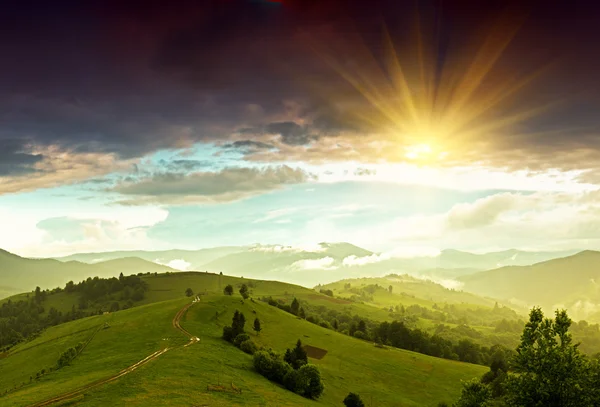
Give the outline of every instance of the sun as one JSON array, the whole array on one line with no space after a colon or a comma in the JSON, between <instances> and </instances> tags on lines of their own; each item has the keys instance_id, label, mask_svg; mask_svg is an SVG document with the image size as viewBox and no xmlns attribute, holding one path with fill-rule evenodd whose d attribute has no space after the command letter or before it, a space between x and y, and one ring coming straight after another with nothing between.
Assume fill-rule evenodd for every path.
<instances>
[{"instance_id":1,"label":"sun","mask_svg":"<svg viewBox=\"0 0 600 407\"><path fill-rule=\"evenodd\" d=\"M432 150L431 146L428 144L418 144L405 147L406 152L405 155L406 158L413 160L425 158L431 156Z\"/></svg>"}]
</instances>

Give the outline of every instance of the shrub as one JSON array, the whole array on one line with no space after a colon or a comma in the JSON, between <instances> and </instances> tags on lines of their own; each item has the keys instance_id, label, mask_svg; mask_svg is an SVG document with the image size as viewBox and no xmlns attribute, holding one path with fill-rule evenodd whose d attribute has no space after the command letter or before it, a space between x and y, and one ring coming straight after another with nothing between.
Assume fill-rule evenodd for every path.
<instances>
[{"instance_id":1,"label":"shrub","mask_svg":"<svg viewBox=\"0 0 600 407\"><path fill-rule=\"evenodd\" d=\"M322 393L324 389L324 386L321 380L320 372L316 366L311 364L303 365L298 371L297 386L298 391L297 393L307 398L314 399L318 398Z\"/></svg>"},{"instance_id":2,"label":"shrub","mask_svg":"<svg viewBox=\"0 0 600 407\"><path fill-rule=\"evenodd\" d=\"M242 334L238 334L233 340L234 345L238 347L242 344L241 343L250 339L249 335L245 333L240 333Z\"/></svg>"},{"instance_id":3,"label":"shrub","mask_svg":"<svg viewBox=\"0 0 600 407\"><path fill-rule=\"evenodd\" d=\"M366 338L367 340L367 335L362 331L355 331L353 336L356 338L365 340Z\"/></svg>"},{"instance_id":4,"label":"shrub","mask_svg":"<svg viewBox=\"0 0 600 407\"><path fill-rule=\"evenodd\" d=\"M354 393L349 393L343 401L344 405L347 407L364 407L364 404L359 395Z\"/></svg>"},{"instance_id":5,"label":"shrub","mask_svg":"<svg viewBox=\"0 0 600 407\"><path fill-rule=\"evenodd\" d=\"M319 323L319 327L320 326L327 329L332 329L332 328L331 324L327 321L322 321Z\"/></svg>"},{"instance_id":6,"label":"shrub","mask_svg":"<svg viewBox=\"0 0 600 407\"><path fill-rule=\"evenodd\" d=\"M272 372L271 379L272 380L278 383L283 384L285 376L291 371L293 370L291 366L286 362L279 357L275 358L273 361L273 368Z\"/></svg>"},{"instance_id":7,"label":"shrub","mask_svg":"<svg viewBox=\"0 0 600 407\"><path fill-rule=\"evenodd\" d=\"M257 351L257 346L252 340L248 339L240 344L240 349L246 353L252 355Z\"/></svg>"},{"instance_id":8,"label":"shrub","mask_svg":"<svg viewBox=\"0 0 600 407\"><path fill-rule=\"evenodd\" d=\"M283 383L286 388L287 389L295 393L298 393L298 371L293 369L288 372L284 378L284 379Z\"/></svg>"},{"instance_id":9,"label":"shrub","mask_svg":"<svg viewBox=\"0 0 600 407\"><path fill-rule=\"evenodd\" d=\"M261 350L254 353L253 362L254 367L257 372L266 377L268 377L273 368L273 360L270 354L267 351Z\"/></svg>"}]
</instances>

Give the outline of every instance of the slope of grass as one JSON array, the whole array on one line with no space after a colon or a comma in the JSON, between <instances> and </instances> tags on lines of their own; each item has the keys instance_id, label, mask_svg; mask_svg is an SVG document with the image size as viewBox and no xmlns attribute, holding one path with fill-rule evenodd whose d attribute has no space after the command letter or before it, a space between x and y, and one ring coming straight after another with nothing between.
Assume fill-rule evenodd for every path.
<instances>
[{"instance_id":1,"label":"slope of grass","mask_svg":"<svg viewBox=\"0 0 600 407\"><path fill-rule=\"evenodd\" d=\"M100 330L71 366L52 372L14 392L10 393L2 399L2 406L17 406L26 405L76 388L102 378L110 376L164 347L185 343L187 338L173 329L171 323L173 317L187 300L172 301L137 307L124 311L108 315L90 317L60 325L47 330L35 340L16 346L0 363L0 391L10 390L14 385L29 381L29 376L55 365L61 353L89 337L93 330L108 321L110 328Z\"/></svg>"},{"instance_id":2,"label":"slope of grass","mask_svg":"<svg viewBox=\"0 0 600 407\"><path fill-rule=\"evenodd\" d=\"M188 347L177 346L157 359L121 379L85 394L76 404L82 406L186 406L195 405L228 406L233 405L256 406L339 405L349 391L359 392L376 405L397 406L434 406L439 400L453 400L460 389L460 380L478 376L485 372L485 367L444 360L396 349L380 349L367 342L345 336L299 319L265 303L247 301L241 305L240 297L211 294L190 309L182 325L193 334L201 338L200 342ZM15 369L25 369L15 381L22 380L58 358L58 354L87 336L83 329L91 329L109 318L110 329L101 330L71 366L66 367L3 397L2 406L24 406L76 388L98 379L112 375L164 346L182 345L187 340L171 326L171 319L189 299L178 299L134 308L109 315L93 317L71 322L48 330L34 341L20 345L0 364L0 383L9 387ZM272 383L253 371L251 357L221 339L222 326L230 323L235 308L245 312L249 332L255 314L262 320L263 330L259 336L251 334L257 343L282 351L301 339L307 344L326 349L328 353L322 360L312 361L320 367L326 388L322 398L316 402L307 400ZM229 386L232 382L242 390L241 394L208 391L206 386L221 383Z\"/></svg>"}]
</instances>

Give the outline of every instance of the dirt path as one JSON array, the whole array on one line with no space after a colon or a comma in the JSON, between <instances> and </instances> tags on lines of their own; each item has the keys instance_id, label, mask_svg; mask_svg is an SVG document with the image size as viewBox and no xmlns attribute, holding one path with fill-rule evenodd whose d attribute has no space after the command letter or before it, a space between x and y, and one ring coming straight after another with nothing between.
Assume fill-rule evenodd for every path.
<instances>
[{"instance_id":1,"label":"dirt path","mask_svg":"<svg viewBox=\"0 0 600 407\"><path fill-rule=\"evenodd\" d=\"M108 378L102 379L75 390L29 406L32 407L40 407L47 406L74 398L88 391L96 388L116 380L132 372L138 368L146 364L159 357L171 349L173 349L168 347L155 352L138 362L122 370L118 373ZM178 312L172 320L173 327L186 335L191 340L184 347L188 346L199 341L199 339L180 326L180 321L190 307L194 303L189 303L180 310Z\"/></svg>"}]
</instances>

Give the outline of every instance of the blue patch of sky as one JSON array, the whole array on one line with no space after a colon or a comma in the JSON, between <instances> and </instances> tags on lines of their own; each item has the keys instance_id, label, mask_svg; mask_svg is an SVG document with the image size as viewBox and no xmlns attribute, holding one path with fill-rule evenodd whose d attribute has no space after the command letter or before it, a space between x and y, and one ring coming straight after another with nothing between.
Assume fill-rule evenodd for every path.
<instances>
[{"instance_id":1,"label":"blue patch of sky","mask_svg":"<svg viewBox=\"0 0 600 407\"><path fill-rule=\"evenodd\" d=\"M341 182L333 184L303 184L240 201L220 204L170 207L168 218L148 229L148 237L188 247L198 247L260 243L271 244L288 242L295 232L302 230L315 218L325 218L341 230L354 230L358 227L387 223L395 218L419 214L428 215L447 212L455 204L473 201L505 190L465 192L418 186L405 186L387 183ZM261 221L269 212L291 208L295 210L271 219Z\"/></svg>"}]
</instances>

